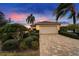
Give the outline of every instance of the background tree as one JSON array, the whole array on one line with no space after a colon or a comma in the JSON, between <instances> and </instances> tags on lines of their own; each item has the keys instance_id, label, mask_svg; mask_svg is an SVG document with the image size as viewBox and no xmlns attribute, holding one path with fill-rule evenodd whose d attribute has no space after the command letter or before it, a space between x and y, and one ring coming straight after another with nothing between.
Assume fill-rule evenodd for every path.
<instances>
[{"instance_id":1,"label":"background tree","mask_svg":"<svg viewBox=\"0 0 79 59\"><path fill-rule=\"evenodd\" d=\"M8 23L11 23L11 18L9 18Z\"/></svg>"},{"instance_id":2,"label":"background tree","mask_svg":"<svg viewBox=\"0 0 79 59\"><path fill-rule=\"evenodd\" d=\"M7 23L7 19L6 21L5 16L3 12L0 12L0 27L1 27Z\"/></svg>"},{"instance_id":3,"label":"background tree","mask_svg":"<svg viewBox=\"0 0 79 59\"><path fill-rule=\"evenodd\" d=\"M70 14L68 18L70 19L72 18L73 19L73 24L76 24L76 20L78 15L77 10L76 12L75 5L71 3L61 3L61 4L59 4L59 6L56 8L56 23L58 21L59 17L62 17L64 16L68 13ZM75 32L75 29L72 31ZM70 12L70 13L69 12Z\"/></svg>"}]
</instances>

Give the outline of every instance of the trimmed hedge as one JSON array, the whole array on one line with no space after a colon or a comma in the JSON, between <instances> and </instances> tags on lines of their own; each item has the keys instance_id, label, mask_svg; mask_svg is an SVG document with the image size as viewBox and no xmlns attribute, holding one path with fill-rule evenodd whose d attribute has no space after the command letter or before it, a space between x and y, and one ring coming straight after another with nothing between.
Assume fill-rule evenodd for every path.
<instances>
[{"instance_id":1,"label":"trimmed hedge","mask_svg":"<svg viewBox=\"0 0 79 59\"><path fill-rule=\"evenodd\" d=\"M77 39L79 39L79 36L78 35L74 33L68 32L59 31L59 34L72 38Z\"/></svg>"}]
</instances>

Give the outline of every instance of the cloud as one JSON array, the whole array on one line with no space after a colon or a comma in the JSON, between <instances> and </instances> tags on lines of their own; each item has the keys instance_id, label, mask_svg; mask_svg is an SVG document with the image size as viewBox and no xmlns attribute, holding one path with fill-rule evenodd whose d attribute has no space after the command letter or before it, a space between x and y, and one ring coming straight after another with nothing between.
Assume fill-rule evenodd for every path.
<instances>
[{"instance_id":1,"label":"cloud","mask_svg":"<svg viewBox=\"0 0 79 59\"><path fill-rule=\"evenodd\" d=\"M36 18L35 22L47 21L52 21L48 19L50 18L43 16L41 17Z\"/></svg>"},{"instance_id":2,"label":"cloud","mask_svg":"<svg viewBox=\"0 0 79 59\"><path fill-rule=\"evenodd\" d=\"M23 13L11 12L13 13L9 13L8 16L7 14L8 18L11 18L11 20L17 23L26 24L26 18L31 14L27 13ZM35 18L35 24L36 22L47 21L52 21L49 19L50 18L42 15L34 14Z\"/></svg>"},{"instance_id":3,"label":"cloud","mask_svg":"<svg viewBox=\"0 0 79 59\"><path fill-rule=\"evenodd\" d=\"M17 23L26 23L26 19L29 14L21 13L11 12L13 13L9 13L6 17L11 18L11 21L13 21Z\"/></svg>"},{"instance_id":4,"label":"cloud","mask_svg":"<svg viewBox=\"0 0 79 59\"><path fill-rule=\"evenodd\" d=\"M18 21L23 19L27 17L28 15L29 14L24 14L20 13L22 14L16 13L12 13L8 15L10 16L9 17L13 20Z\"/></svg>"}]
</instances>

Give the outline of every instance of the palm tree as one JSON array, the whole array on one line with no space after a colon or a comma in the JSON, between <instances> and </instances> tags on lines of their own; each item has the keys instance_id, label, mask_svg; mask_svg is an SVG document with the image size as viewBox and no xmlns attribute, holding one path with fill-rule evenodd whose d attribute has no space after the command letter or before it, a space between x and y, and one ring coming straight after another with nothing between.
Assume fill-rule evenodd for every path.
<instances>
[{"instance_id":1,"label":"palm tree","mask_svg":"<svg viewBox=\"0 0 79 59\"><path fill-rule=\"evenodd\" d=\"M68 13L70 14L68 18L70 19L71 18L73 19L73 24L76 24L76 19L78 17L78 13L76 13L75 5L71 3L61 3L61 4L59 4L59 6L56 8L56 22L58 22L59 17L62 17L64 16ZM75 29L72 31L75 32ZM70 13L69 12L70 12Z\"/></svg>"},{"instance_id":2,"label":"palm tree","mask_svg":"<svg viewBox=\"0 0 79 59\"><path fill-rule=\"evenodd\" d=\"M74 5L75 4L69 3L63 3L59 4L59 5L56 9L56 21L58 21L59 17L63 17L64 16L69 12L70 12L70 16L67 18L73 18L73 24L76 24L76 11Z\"/></svg>"},{"instance_id":3,"label":"palm tree","mask_svg":"<svg viewBox=\"0 0 79 59\"><path fill-rule=\"evenodd\" d=\"M35 19L35 18L31 13L31 15L27 17L26 21L28 24L32 24L33 26Z\"/></svg>"}]
</instances>

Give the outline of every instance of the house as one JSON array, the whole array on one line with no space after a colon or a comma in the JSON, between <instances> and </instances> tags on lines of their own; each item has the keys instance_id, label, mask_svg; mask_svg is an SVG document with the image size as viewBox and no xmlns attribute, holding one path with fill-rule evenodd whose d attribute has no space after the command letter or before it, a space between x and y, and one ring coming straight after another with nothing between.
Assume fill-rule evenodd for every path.
<instances>
[{"instance_id":1,"label":"house","mask_svg":"<svg viewBox=\"0 0 79 59\"><path fill-rule=\"evenodd\" d=\"M60 28L60 23L48 21L41 21L43 22L38 22L33 25L31 25L32 29L40 30L40 26L42 25L43 26L47 25L46 26L52 25L56 25L58 31Z\"/></svg>"},{"instance_id":2,"label":"house","mask_svg":"<svg viewBox=\"0 0 79 59\"><path fill-rule=\"evenodd\" d=\"M60 23L47 21L41 21L43 22L39 22L33 25L32 24L32 29L40 30L39 31L39 46L40 50L39 48L40 54L40 56L52 55L52 52L50 51L53 38L54 40L57 34L58 36L58 31L60 28Z\"/></svg>"}]
</instances>

